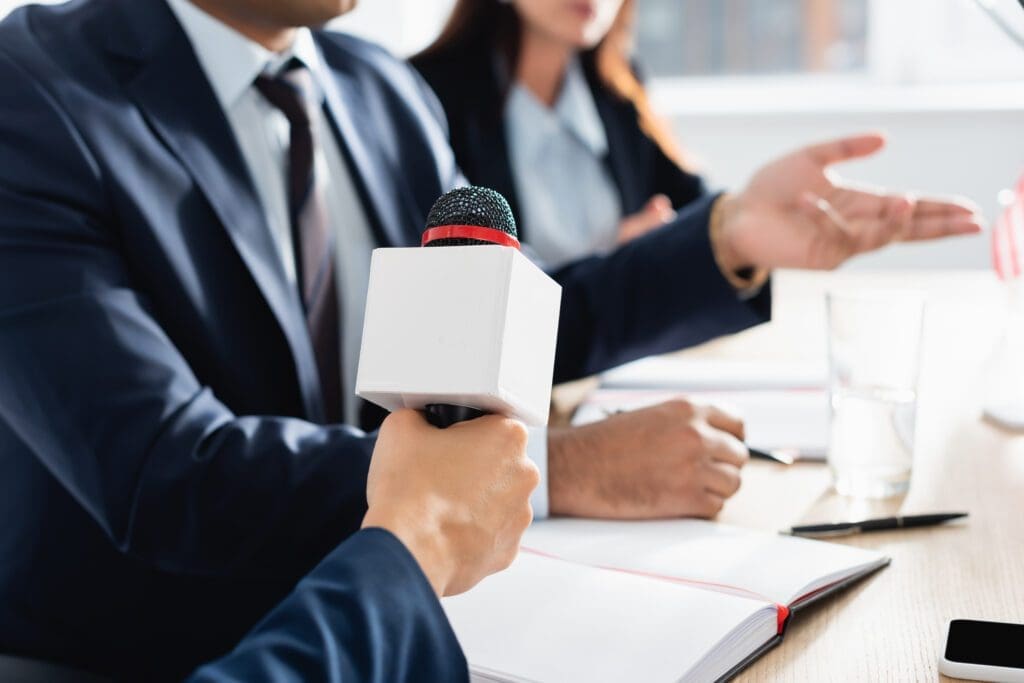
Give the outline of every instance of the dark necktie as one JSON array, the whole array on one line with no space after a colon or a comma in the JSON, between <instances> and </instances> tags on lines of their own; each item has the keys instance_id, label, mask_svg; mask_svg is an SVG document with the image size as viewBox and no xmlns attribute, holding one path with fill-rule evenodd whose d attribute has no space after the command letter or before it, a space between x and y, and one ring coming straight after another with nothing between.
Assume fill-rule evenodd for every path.
<instances>
[{"instance_id":1,"label":"dark necktie","mask_svg":"<svg viewBox=\"0 0 1024 683\"><path fill-rule=\"evenodd\" d=\"M315 172L315 124L320 113L320 105L310 73L299 61L293 59L277 77L259 76L254 85L267 101L283 113L290 124L290 134L287 169L289 210L298 283L318 371L327 422L336 422L342 419L341 390L339 308L334 269L334 261L325 200L317 186Z\"/></svg>"}]
</instances>

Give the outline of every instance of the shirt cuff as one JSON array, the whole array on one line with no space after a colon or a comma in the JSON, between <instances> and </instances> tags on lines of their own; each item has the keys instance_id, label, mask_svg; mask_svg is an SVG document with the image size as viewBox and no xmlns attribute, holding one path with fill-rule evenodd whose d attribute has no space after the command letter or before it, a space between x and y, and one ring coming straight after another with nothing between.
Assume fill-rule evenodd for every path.
<instances>
[{"instance_id":1,"label":"shirt cuff","mask_svg":"<svg viewBox=\"0 0 1024 683\"><path fill-rule=\"evenodd\" d=\"M534 490L531 496L530 502L533 509L534 519L543 519L549 516L548 480L547 471L547 428L530 428L528 432L527 455L538 468L540 475L540 480L538 485Z\"/></svg>"}]
</instances>

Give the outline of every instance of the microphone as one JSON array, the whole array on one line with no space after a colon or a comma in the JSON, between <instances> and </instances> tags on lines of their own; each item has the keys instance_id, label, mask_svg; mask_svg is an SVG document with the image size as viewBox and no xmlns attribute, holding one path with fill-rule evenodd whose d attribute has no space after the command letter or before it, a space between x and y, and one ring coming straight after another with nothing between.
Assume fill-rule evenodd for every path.
<instances>
[{"instance_id":1,"label":"microphone","mask_svg":"<svg viewBox=\"0 0 1024 683\"><path fill-rule=\"evenodd\" d=\"M471 186L453 190L441 196L429 211L421 245L425 247L452 246L469 246L495 244L519 249L518 233L510 206L501 194L489 188ZM441 403L424 405L425 417L430 424L440 428L445 428L455 423L476 418L486 414L483 410L467 406Z\"/></svg>"},{"instance_id":2,"label":"microphone","mask_svg":"<svg viewBox=\"0 0 1024 683\"><path fill-rule=\"evenodd\" d=\"M426 226L422 236L422 246L465 246L495 244L519 249L517 228L510 206L501 194L489 188L470 186L455 189L441 196L434 204L428 214Z\"/></svg>"},{"instance_id":3,"label":"microphone","mask_svg":"<svg viewBox=\"0 0 1024 683\"><path fill-rule=\"evenodd\" d=\"M504 414L536 427L546 425L549 408L561 288L520 252L515 221L506 199L489 188L461 187L440 197L430 210L420 247L446 247L442 249L382 248L373 251L356 388L357 395L390 411L403 407L421 409L430 423L441 428L488 413Z\"/></svg>"}]
</instances>

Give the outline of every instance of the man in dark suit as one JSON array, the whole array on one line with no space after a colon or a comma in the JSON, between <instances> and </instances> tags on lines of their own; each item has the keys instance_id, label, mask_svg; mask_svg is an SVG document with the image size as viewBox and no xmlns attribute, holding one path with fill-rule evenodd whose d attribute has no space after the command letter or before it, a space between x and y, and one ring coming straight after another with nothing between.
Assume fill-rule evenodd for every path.
<instances>
[{"instance_id":1,"label":"man in dark suit","mask_svg":"<svg viewBox=\"0 0 1024 683\"><path fill-rule=\"evenodd\" d=\"M366 510L366 477L375 438L338 422L360 410L343 384L353 380L338 349L357 331L359 271L371 246L416 244L423 218L436 196L460 182L435 101L411 70L370 44L326 32L290 28L318 25L349 8L346 0L80 0L61 7L21 9L0 25L0 365L0 514L0 648L134 679L174 678L227 651L332 548L359 528ZM741 297L708 254L710 203L681 211L677 227L635 242L605 259L589 259L559 271L564 297L556 377L569 378L754 324L767 316L767 294ZM675 404L608 422L620 438L656 435L641 459L607 451L593 431L550 434L552 510L637 516L684 513L684 504L710 515L738 485L741 425L726 415ZM730 227L751 222L749 210L727 215Z\"/></svg>"},{"instance_id":2,"label":"man in dark suit","mask_svg":"<svg viewBox=\"0 0 1024 683\"><path fill-rule=\"evenodd\" d=\"M357 408L339 387L341 337L352 329L348 302L368 244L414 244L433 199L459 182L438 108L418 76L377 47L343 36L286 27L320 24L348 3L246 1L189 3L158 0L82 0L67 5L19 9L0 26L0 368L0 515L0 650L134 679L175 678L226 652L319 561L363 522L368 465L376 439L337 421ZM698 298L730 304L715 333L763 319L714 273L686 269L684 255L707 239L682 233L671 245L680 259L641 269L638 261L664 251L650 246L566 277L560 377L572 376L668 346L689 344L711 333L711 313L683 314ZM691 469L666 477L649 468L638 472L653 481L670 480L708 513L736 484L743 446L724 431L721 437L665 449L695 452ZM657 312L652 298L643 311L604 311L605 277L622 277L639 296L656 298L664 285L681 293ZM738 431L735 421L677 405L662 440L715 419ZM667 492L629 505L680 505ZM591 454L581 450L560 463L584 462ZM719 494L704 489L701 472L707 472Z\"/></svg>"}]
</instances>

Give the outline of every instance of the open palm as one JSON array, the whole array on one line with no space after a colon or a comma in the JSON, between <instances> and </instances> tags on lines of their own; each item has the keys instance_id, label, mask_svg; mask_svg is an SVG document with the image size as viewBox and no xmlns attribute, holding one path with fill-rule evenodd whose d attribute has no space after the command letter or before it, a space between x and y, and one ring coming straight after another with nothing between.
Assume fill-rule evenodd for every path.
<instances>
[{"instance_id":1,"label":"open palm","mask_svg":"<svg viewBox=\"0 0 1024 683\"><path fill-rule=\"evenodd\" d=\"M918 199L910 195L845 185L830 171L831 164L872 154L884 147L884 137L870 134L846 138L802 148L771 162L759 170L742 193L735 198L723 231L735 264L765 267L833 268L853 255L878 248L897 240L924 240L953 235L977 233L981 228L974 206L963 200Z\"/></svg>"}]
</instances>

